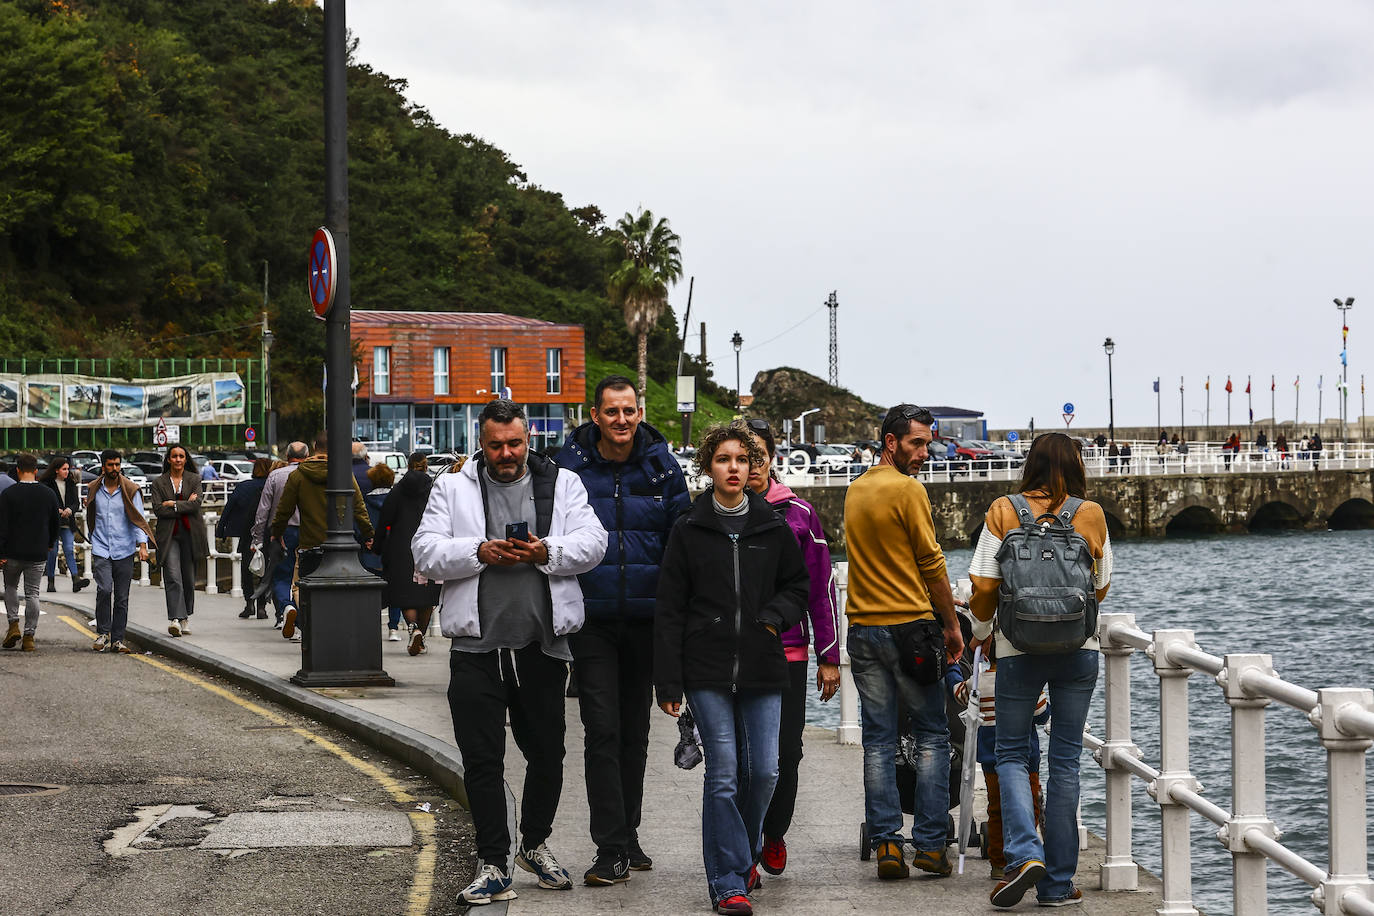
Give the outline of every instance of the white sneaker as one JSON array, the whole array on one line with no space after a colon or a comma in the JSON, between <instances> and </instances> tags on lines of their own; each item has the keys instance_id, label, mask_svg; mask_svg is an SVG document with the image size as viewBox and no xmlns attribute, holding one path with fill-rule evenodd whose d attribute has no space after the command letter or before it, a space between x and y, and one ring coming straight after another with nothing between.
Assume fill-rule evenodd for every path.
<instances>
[{"instance_id":1,"label":"white sneaker","mask_svg":"<svg viewBox=\"0 0 1374 916\"><path fill-rule=\"evenodd\" d=\"M458 897L461 902L472 905L485 905L493 902L513 899L518 896L511 885L511 878L503 871L495 865L485 864L479 870L473 881Z\"/></svg>"},{"instance_id":2,"label":"white sneaker","mask_svg":"<svg viewBox=\"0 0 1374 916\"><path fill-rule=\"evenodd\" d=\"M533 850L521 849L516 855L514 861L517 866L537 876L539 887L548 889L563 890L572 888L571 876L556 860L546 845L542 843Z\"/></svg>"},{"instance_id":3,"label":"white sneaker","mask_svg":"<svg viewBox=\"0 0 1374 916\"><path fill-rule=\"evenodd\" d=\"M389 633L387 641L392 642L396 642L400 640L397 629L393 628L389 628Z\"/></svg>"},{"instance_id":4,"label":"white sneaker","mask_svg":"<svg viewBox=\"0 0 1374 916\"><path fill-rule=\"evenodd\" d=\"M168 633L174 637L180 637L182 633L178 620L174 619L169 621L168 626Z\"/></svg>"}]
</instances>

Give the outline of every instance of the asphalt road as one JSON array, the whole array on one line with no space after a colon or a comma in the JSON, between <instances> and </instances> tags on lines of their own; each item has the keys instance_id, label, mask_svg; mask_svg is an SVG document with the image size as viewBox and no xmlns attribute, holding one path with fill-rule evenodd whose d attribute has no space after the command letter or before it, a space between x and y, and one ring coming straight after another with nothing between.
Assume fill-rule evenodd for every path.
<instances>
[{"instance_id":1,"label":"asphalt road","mask_svg":"<svg viewBox=\"0 0 1374 916\"><path fill-rule=\"evenodd\" d=\"M427 779L350 738L209 676L150 655L118 656L90 651L92 633L78 618L48 606L39 626L36 652L0 651L0 783L55 785L61 789L42 795L0 795L0 910L7 914L390 914L460 912L453 900L473 873L473 831L468 814Z\"/></svg>"}]
</instances>

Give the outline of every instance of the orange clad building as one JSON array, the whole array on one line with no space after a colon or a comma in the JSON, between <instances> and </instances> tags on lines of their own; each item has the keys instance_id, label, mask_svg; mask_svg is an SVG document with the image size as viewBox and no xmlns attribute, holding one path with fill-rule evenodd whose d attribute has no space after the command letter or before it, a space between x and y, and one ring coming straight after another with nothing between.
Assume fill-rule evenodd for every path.
<instances>
[{"instance_id":1,"label":"orange clad building","mask_svg":"<svg viewBox=\"0 0 1374 916\"><path fill-rule=\"evenodd\" d=\"M351 311L351 334L359 359L354 436L400 452L424 449L470 453L477 449L476 419L484 404L500 395L523 405L530 420L532 448L559 445L578 420L585 393L586 371L583 327L495 313L356 310Z\"/></svg>"}]
</instances>

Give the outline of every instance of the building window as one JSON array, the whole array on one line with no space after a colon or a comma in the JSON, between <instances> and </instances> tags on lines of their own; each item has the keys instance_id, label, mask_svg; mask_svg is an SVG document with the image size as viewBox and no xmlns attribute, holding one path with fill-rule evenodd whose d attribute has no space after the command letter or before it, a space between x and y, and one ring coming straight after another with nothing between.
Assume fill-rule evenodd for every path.
<instances>
[{"instance_id":1,"label":"building window","mask_svg":"<svg viewBox=\"0 0 1374 916\"><path fill-rule=\"evenodd\" d=\"M390 395L390 347L373 347L373 364L372 393L376 395Z\"/></svg>"},{"instance_id":2,"label":"building window","mask_svg":"<svg viewBox=\"0 0 1374 916\"><path fill-rule=\"evenodd\" d=\"M502 396L503 389L507 388L507 348L494 346L491 350L491 373L490 392L494 398Z\"/></svg>"},{"instance_id":3,"label":"building window","mask_svg":"<svg viewBox=\"0 0 1374 916\"><path fill-rule=\"evenodd\" d=\"M548 348L546 352L546 394L561 394L561 373L562 351L556 348Z\"/></svg>"},{"instance_id":4,"label":"building window","mask_svg":"<svg viewBox=\"0 0 1374 916\"><path fill-rule=\"evenodd\" d=\"M433 353L433 390L435 395L446 395L450 393L449 382L449 364L450 350L446 347L435 347Z\"/></svg>"}]
</instances>

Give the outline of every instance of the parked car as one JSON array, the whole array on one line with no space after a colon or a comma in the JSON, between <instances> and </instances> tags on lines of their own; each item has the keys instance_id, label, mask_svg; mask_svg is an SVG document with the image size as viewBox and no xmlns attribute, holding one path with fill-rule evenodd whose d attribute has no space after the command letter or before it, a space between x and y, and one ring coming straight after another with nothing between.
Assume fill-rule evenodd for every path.
<instances>
[{"instance_id":1,"label":"parked car","mask_svg":"<svg viewBox=\"0 0 1374 916\"><path fill-rule=\"evenodd\" d=\"M221 479L237 481L252 478L253 462L242 459L212 459L207 462L215 471Z\"/></svg>"},{"instance_id":2,"label":"parked car","mask_svg":"<svg viewBox=\"0 0 1374 916\"><path fill-rule=\"evenodd\" d=\"M993 460L998 463L998 468L1003 466L1000 462L1007 462L1006 467L1019 468L1024 464L1024 456L1012 449L986 440L974 440L976 445L989 451Z\"/></svg>"},{"instance_id":3,"label":"parked car","mask_svg":"<svg viewBox=\"0 0 1374 916\"><path fill-rule=\"evenodd\" d=\"M160 468L164 459L164 453L160 451L136 451L124 459L124 464L137 464L139 465L155 463Z\"/></svg>"},{"instance_id":4,"label":"parked car","mask_svg":"<svg viewBox=\"0 0 1374 916\"><path fill-rule=\"evenodd\" d=\"M147 485L148 477L136 466L125 463L121 467L122 474L137 486L141 488ZM88 483L102 476L102 466L98 461L82 468L83 482ZM161 473L160 467L158 473Z\"/></svg>"}]
</instances>

